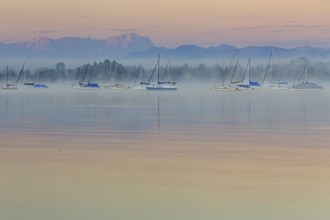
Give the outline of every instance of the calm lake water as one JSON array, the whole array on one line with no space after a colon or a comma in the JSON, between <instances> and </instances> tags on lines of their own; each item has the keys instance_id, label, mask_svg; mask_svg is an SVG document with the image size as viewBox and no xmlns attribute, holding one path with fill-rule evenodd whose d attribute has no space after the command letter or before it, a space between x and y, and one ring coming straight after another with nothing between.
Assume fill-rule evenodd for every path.
<instances>
[{"instance_id":1,"label":"calm lake water","mask_svg":"<svg viewBox=\"0 0 330 220\"><path fill-rule=\"evenodd\" d=\"M61 89L44 90L22 89L15 91L0 91L0 219L62 220L113 219L170 220L224 219L330 219L330 93L326 91L317 92L256 90L252 91L217 92L201 89L183 88L174 92L128 91L92 91Z\"/></svg>"}]
</instances>

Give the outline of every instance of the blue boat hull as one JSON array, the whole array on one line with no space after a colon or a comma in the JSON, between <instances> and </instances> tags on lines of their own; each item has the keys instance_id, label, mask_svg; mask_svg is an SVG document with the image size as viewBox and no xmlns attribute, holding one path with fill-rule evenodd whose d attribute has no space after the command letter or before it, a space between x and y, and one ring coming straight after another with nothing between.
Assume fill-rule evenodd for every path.
<instances>
[{"instance_id":1,"label":"blue boat hull","mask_svg":"<svg viewBox=\"0 0 330 220\"><path fill-rule=\"evenodd\" d=\"M48 88L48 86L44 84L36 84L35 83L34 88Z\"/></svg>"}]
</instances>

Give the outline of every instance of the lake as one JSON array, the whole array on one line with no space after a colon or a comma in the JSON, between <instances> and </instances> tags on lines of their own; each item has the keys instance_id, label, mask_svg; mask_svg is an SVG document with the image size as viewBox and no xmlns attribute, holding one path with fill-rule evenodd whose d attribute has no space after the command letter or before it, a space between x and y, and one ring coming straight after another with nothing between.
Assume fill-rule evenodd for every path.
<instances>
[{"instance_id":1,"label":"lake","mask_svg":"<svg viewBox=\"0 0 330 220\"><path fill-rule=\"evenodd\" d=\"M216 92L203 88L196 89L188 87L173 91L111 91L107 90L91 91L56 88L37 90L26 88L15 91L0 91L0 219L21 220L88 220L92 219L151 220L249 219L253 220L270 219L330 219L330 187L330 91L307 91L267 90Z\"/></svg>"}]
</instances>

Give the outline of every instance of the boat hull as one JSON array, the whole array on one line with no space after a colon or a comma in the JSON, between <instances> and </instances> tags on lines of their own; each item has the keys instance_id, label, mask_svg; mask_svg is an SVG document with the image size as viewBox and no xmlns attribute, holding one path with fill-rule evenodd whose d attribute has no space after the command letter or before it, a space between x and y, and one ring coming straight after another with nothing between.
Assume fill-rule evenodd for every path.
<instances>
[{"instance_id":1,"label":"boat hull","mask_svg":"<svg viewBox=\"0 0 330 220\"><path fill-rule=\"evenodd\" d=\"M283 83L279 84L281 83L276 84L278 83L273 83L269 85L269 88L272 89L285 90L290 89L290 87L287 83Z\"/></svg>"},{"instance_id":2,"label":"boat hull","mask_svg":"<svg viewBox=\"0 0 330 220\"><path fill-rule=\"evenodd\" d=\"M135 86L131 88L134 90L146 90L146 86Z\"/></svg>"},{"instance_id":3,"label":"boat hull","mask_svg":"<svg viewBox=\"0 0 330 220\"><path fill-rule=\"evenodd\" d=\"M3 86L1 86L1 89L8 90L16 90L17 88L17 86L13 84L7 84Z\"/></svg>"},{"instance_id":4,"label":"boat hull","mask_svg":"<svg viewBox=\"0 0 330 220\"><path fill-rule=\"evenodd\" d=\"M87 84L82 84L75 86L73 86L74 89L78 89L89 90L98 90L102 89L102 87L96 83L89 83Z\"/></svg>"},{"instance_id":5,"label":"boat hull","mask_svg":"<svg viewBox=\"0 0 330 220\"><path fill-rule=\"evenodd\" d=\"M149 90L176 90L179 88L177 87L169 87L155 86L147 86L146 89Z\"/></svg>"},{"instance_id":6,"label":"boat hull","mask_svg":"<svg viewBox=\"0 0 330 220\"><path fill-rule=\"evenodd\" d=\"M318 84L314 83L312 83L305 81L307 82L303 82L299 84L295 85L291 87L291 90L302 91L320 91L324 90L324 88Z\"/></svg>"},{"instance_id":7,"label":"boat hull","mask_svg":"<svg viewBox=\"0 0 330 220\"><path fill-rule=\"evenodd\" d=\"M217 87L216 85L213 89L215 90L213 91L232 91L239 90L235 87L227 87L223 86Z\"/></svg>"},{"instance_id":8,"label":"boat hull","mask_svg":"<svg viewBox=\"0 0 330 220\"><path fill-rule=\"evenodd\" d=\"M155 85L150 85L146 86L146 89L149 90L177 90L178 88L178 86L174 84L164 83L160 83Z\"/></svg>"},{"instance_id":9,"label":"boat hull","mask_svg":"<svg viewBox=\"0 0 330 220\"><path fill-rule=\"evenodd\" d=\"M75 86L72 88L82 90L99 90L103 88L98 87L85 87Z\"/></svg>"},{"instance_id":10,"label":"boat hull","mask_svg":"<svg viewBox=\"0 0 330 220\"><path fill-rule=\"evenodd\" d=\"M46 89L49 87L47 85L43 84L36 84L32 87L37 88Z\"/></svg>"},{"instance_id":11,"label":"boat hull","mask_svg":"<svg viewBox=\"0 0 330 220\"><path fill-rule=\"evenodd\" d=\"M19 88L15 87L1 87L1 89L8 90L17 90Z\"/></svg>"}]
</instances>

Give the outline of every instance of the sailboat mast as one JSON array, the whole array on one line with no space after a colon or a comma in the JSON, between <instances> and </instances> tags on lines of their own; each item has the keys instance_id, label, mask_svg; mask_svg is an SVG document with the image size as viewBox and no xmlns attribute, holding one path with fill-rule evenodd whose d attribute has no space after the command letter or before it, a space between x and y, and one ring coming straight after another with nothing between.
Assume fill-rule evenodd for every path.
<instances>
[{"instance_id":1,"label":"sailboat mast","mask_svg":"<svg viewBox=\"0 0 330 220\"><path fill-rule=\"evenodd\" d=\"M273 68L273 63L271 59L270 66L270 84L272 80ZM273 53L273 48L272 51L271 53Z\"/></svg>"},{"instance_id":2,"label":"sailboat mast","mask_svg":"<svg viewBox=\"0 0 330 220\"><path fill-rule=\"evenodd\" d=\"M79 76L80 76L81 70L83 68L79 67L79 70L78 68L77 73L74 81L72 86L74 86L76 82L77 81Z\"/></svg>"},{"instance_id":3,"label":"sailboat mast","mask_svg":"<svg viewBox=\"0 0 330 220\"><path fill-rule=\"evenodd\" d=\"M142 76L141 63L139 66L139 70L140 82L142 82Z\"/></svg>"},{"instance_id":4,"label":"sailboat mast","mask_svg":"<svg viewBox=\"0 0 330 220\"><path fill-rule=\"evenodd\" d=\"M264 83L267 75L268 69L269 69L273 54L273 48L271 51L271 56L270 56L268 64L265 72L261 86L263 86Z\"/></svg>"},{"instance_id":5,"label":"sailboat mast","mask_svg":"<svg viewBox=\"0 0 330 220\"><path fill-rule=\"evenodd\" d=\"M277 78L277 82L281 81L279 80L280 68L280 56L279 59L278 65Z\"/></svg>"},{"instance_id":6,"label":"sailboat mast","mask_svg":"<svg viewBox=\"0 0 330 220\"><path fill-rule=\"evenodd\" d=\"M111 84L112 80L112 63L110 60L110 65L109 69L110 67L109 71L110 79L109 79Z\"/></svg>"},{"instance_id":7,"label":"sailboat mast","mask_svg":"<svg viewBox=\"0 0 330 220\"><path fill-rule=\"evenodd\" d=\"M222 86L224 86L227 76L231 73L234 67L235 51L234 52L232 56L229 64L228 73L227 72L226 70L225 72L225 66L223 62L223 77Z\"/></svg>"},{"instance_id":8,"label":"sailboat mast","mask_svg":"<svg viewBox=\"0 0 330 220\"><path fill-rule=\"evenodd\" d=\"M304 55L305 67L304 72L305 70L305 81L307 84L307 72L308 74L307 69L307 60L306 56L307 52L307 46L305 46L304 49Z\"/></svg>"},{"instance_id":9,"label":"sailboat mast","mask_svg":"<svg viewBox=\"0 0 330 220\"><path fill-rule=\"evenodd\" d=\"M8 88L8 67L7 65L6 74L6 82Z\"/></svg>"},{"instance_id":10,"label":"sailboat mast","mask_svg":"<svg viewBox=\"0 0 330 220\"><path fill-rule=\"evenodd\" d=\"M83 77L81 84L83 84L84 81L89 67L89 65L88 63L84 74Z\"/></svg>"},{"instance_id":11,"label":"sailboat mast","mask_svg":"<svg viewBox=\"0 0 330 220\"><path fill-rule=\"evenodd\" d=\"M26 71L24 71L24 86L26 82Z\"/></svg>"},{"instance_id":12,"label":"sailboat mast","mask_svg":"<svg viewBox=\"0 0 330 220\"><path fill-rule=\"evenodd\" d=\"M304 69L298 82L298 83L302 81L303 77L304 73L306 77L307 70L306 72L307 68L307 63L305 63Z\"/></svg>"},{"instance_id":13,"label":"sailboat mast","mask_svg":"<svg viewBox=\"0 0 330 220\"><path fill-rule=\"evenodd\" d=\"M114 75L113 73L114 83L118 82L117 81L118 75L117 71L118 63L116 63L115 68Z\"/></svg>"},{"instance_id":14,"label":"sailboat mast","mask_svg":"<svg viewBox=\"0 0 330 220\"><path fill-rule=\"evenodd\" d=\"M160 81L164 82L165 75L167 74L169 63L171 61L168 60L164 73L162 77L162 80Z\"/></svg>"},{"instance_id":15,"label":"sailboat mast","mask_svg":"<svg viewBox=\"0 0 330 220\"><path fill-rule=\"evenodd\" d=\"M158 85L159 83L159 67L160 59L160 55L159 53L158 58L157 70L158 72Z\"/></svg>"},{"instance_id":16,"label":"sailboat mast","mask_svg":"<svg viewBox=\"0 0 330 220\"><path fill-rule=\"evenodd\" d=\"M232 58L233 64L235 63L236 64L232 67L234 68L229 68L234 71L232 71L231 79L229 83L229 87L233 82L233 80L238 66L239 60L239 52L236 47L236 44L234 47L234 53ZM236 58L237 60L234 59ZM236 63L234 62L236 61Z\"/></svg>"},{"instance_id":17,"label":"sailboat mast","mask_svg":"<svg viewBox=\"0 0 330 220\"><path fill-rule=\"evenodd\" d=\"M150 77L149 78L148 82L146 83L149 84L152 78L155 73L156 69L158 65L158 62L157 62Z\"/></svg>"},{"instance_id":18,"label":"sailboat mast","mask_svg":"<svg viewBox=\"0 0 330 220\"><path fill-rule=\"evenodd\" d=\"M245 72L243 77L242 82L244 82L246 75L247 73L248 75L248 84L250 81L250 67L249 69L250 63L250 59L249 57L248 63L246 67Z\"/></svg>"},{"instance_id":19,"label":"sailboat mast","mask_svg":"<svg viewBox=\"0 0 330 220\"><path fill-rule=\"evenodd\" d=\"M250 84L250 59L249 57L248 64L248 72L249 82L249 86Z\"/></svg>"},{"instance_id":20,"label":"sailboat mast","mask_svg":"<svg viewBox=\"0 0 330 220\"><path fill-rule=\"evenodd\" d=\"M234 68L230 83L228 84L231 85L231 83L235 83L233 81L237 68L238 64L239 61L237 60L235 65Z\"/></svg>"},{"instance_id":21,"label":"sailboat mast","mask_svg":"<svg viewBox=\"0 0 330 220\"><path fill-rule=\"evenodd\" d=\"M22 74L24 70L25 62L24 63L18 77L16 83L16 87Z\"/></svg>"},{"instance_id":22,"label":"sailboat mast","mask_svg":"<svg viewBox=\"0 0 330 220\"><path fill-rule=\"evenodd\" d=\"M305 77L306 75L305 79L307 80L305 80L307 84L308 80L308 68L307 63L306 61L305 72Z\"/></svg>"},{"instance_id":23,"label":"sailboat mast","mask_svg":"<svg viewBox=\"0 0 330 220\"><path fill-rule=\"evenodd\" d=\"M140 71L141 63L138 68L137 73L135 77L135 79L133 85L133 87L136 83L138 77L140 73ZM141 81L141 75L140 77L140 83Z\"/></svg>"}]
</instances>

